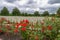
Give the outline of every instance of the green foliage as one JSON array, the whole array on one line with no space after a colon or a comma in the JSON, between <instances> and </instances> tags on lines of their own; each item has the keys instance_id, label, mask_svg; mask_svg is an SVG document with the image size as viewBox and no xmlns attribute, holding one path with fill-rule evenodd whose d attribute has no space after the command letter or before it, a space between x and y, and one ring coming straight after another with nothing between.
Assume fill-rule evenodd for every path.
<instances>
[{"instance_id":1,"label":"green foliage","mask_svg":"<svg viewBox=\"0 0 60 40\"><path fill-rule=\"evenodd\" d=\"M7 32L9 36L9 34L14 34L12 35L13 36L13 35L17 35L17 36L19 35L19 36L22 36L23 40L36 40L37 38L38 40L60 40L60 19L54 17L52 17L53 18L45 17L45 19L39 21L35 21L36 23L33 23L33 22L32 23L27 20L29 23L26 22L26 20L23 20L18 23L18 24L16 24L17 22L14 22L15 23L11 22L11 20L9 21L4 18L4 20L3 19L0 19L0 21L1 21L0 24L2 25L0 26L0 33L4 32L5 33ZM13 25L10 25L10 24L13 24ZM7 25L9 23L9 25ZM5 24L3 25L3 24ZM21 24L23 24L21 25ZM16 26L18 26L16 27ZM22 29L22 28L24 28ZM19 34L17 35L17 34ZM2 21L1 20L2 20ZM10 23L9 22L10 22ZM26 24L27 24L27 25ZM23 25L24 25L24 26ZM26 25L26 26L25 25ZM25 27L24 27L25 26ZM21 34L21 35L20 35Z\"/></svg>"},{"instance_id":2,"label":"green foliage","mask_svg":"<svg viewBox=\"0 0 60 40\"><path fill-rule=\"evenodd\" d=\"M28 16L28 13L25 13L25 16Z\"/></svg>"},{"instance_id":3,"label":"green foliage","mask_svg":"<svg viewBox=\"0 0 60 40\"><path fill-rule=\"evenodd\" d=\"M15 16L20 16L21 13L18 8L15 7L12 12L12 15Z\"/></svg>"},{"instance_id":4,"label":"green foliage","mask_svg":"<svg viewBox=\"0 0 60 40\"><path fill-rule=\"evenodd\" d=\"M52 13L54 14L50 14L49 16L55 16L57 14Z\"/></svg>"},{"instance_id":5,"label":"green foliage","mask_svg":"<svg viewBox=\"0 0 60 40\"><path fill-rule=\"evenodd\" d=\"M40 16L39 12L37 11L35 11L34 14L34 16Z\"/></svg>"},{"instance_id":6,"label":"green foliage","mask_svg":"<svg viewBox=\"0 0 60 40\"><path fill-rule=\"evenodd\" d=\"M8 10L5 6L1 11L0 15L3 16L51 16L60 17L60 7L57 11L57 14L52 14L54 13L50 14L49 13L48 11L44 11L41 15L39 12L40 11L36 11L32 14L31 12L30 14L26 12L20 12L20 11L16 6L10 14Z\"/></svg>"},{"instance_id":7,"label":"green foliage","mask_svg":"<svg viewBox=\"0 0 60 40\"><path fill-rule=\"evenodd\" d=\"M21 13L21 17L22 16L26 15L23 13L25 12Z\"/></svg>"},{"instance_id":8,"label":"green foliage","mask_svg":"<svg viewBox=\"0 0 60 40\"><path fill-rule=\"evenodd\" d=\"M34 14L27 14L30 16L34 16Z\"/></svg>"},{"instance_id":9,"label":"green foliage","mask_svg":"<svg viewBox=\"0 0 60 40\"><path fill-rule=\"evenodd\" d=\"M4 16L8 16L9 14L9 12L7 8L5 6L1 11L1 15Z\"/></svg>"},{"instance_id":10,"label":"green foliage","mask_svg":"<svg viewBox=\"0 0 60 40\"><path fill-rule=\"evenodd\" d=\"M42 15L43 16L49 16L49 12L48 11L44 11Z\"/></svg>"},{"instance_id":11,"label":"green foliage","mask_svg":"<svg viewBox=\"0 0 60 40\"><path fill-rule=\"evenodd\" d=\"M57 15L60 16L60 7L57 11Z\"/></svg>"}]
</instances>

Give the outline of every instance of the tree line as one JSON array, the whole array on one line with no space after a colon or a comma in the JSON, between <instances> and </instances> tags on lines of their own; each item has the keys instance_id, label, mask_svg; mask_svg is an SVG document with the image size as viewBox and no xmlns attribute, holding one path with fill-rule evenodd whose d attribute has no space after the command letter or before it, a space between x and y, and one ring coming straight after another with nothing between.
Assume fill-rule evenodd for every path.
<instances>
[{"instance_id":1,"label":"tree line","mask_svg":"<svg viewBox=\"0 0 60 40\"><path fill-rule=\"evenodd\" d=\"M55 15L55 13L50 14L48 11L44 11L44 12L40 14L39 11L35 11L32 15L30 12L30 14L26 12L20 12L20 11L16 6L11 13L10 13L6 7L4 7L0 12L0 16L60 16L60 7L57 11Z\"/></svg>"}]
</instances>

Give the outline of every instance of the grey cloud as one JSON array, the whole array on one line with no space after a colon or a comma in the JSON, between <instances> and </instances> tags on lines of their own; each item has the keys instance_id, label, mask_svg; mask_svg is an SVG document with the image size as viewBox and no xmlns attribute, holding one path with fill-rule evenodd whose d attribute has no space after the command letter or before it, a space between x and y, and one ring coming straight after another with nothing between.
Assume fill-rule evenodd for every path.
<instances>
[{"instance_id":1,"label":"grey cloud","mask_svg":"<svg viewBox=\"0 0 60 40\"><path fill-rule=\"evenodd\" d=\"M38 8L41 10L45 10L47 8L40 8L42 7Z\"/></svg>"},{"instance_id":2,"label":"grey cloud","mask_svg":"<svg viewBox=\"0 0 60 40\"><path fill-rule=\"evenodd\" d=\"M41 8L42 7L39 8L41 12L43 12L47 10L47 11L51 13L55 13L57 11L58 7L54 7L53 6L49 7Z\"/></svg>"},{"instance_id":3,"label":"grey cloud","mask_svg":"<svg viewBox=\"0 0 60 40\"><path fill-rule=\"evenodd\" d=\"M47 9L50 13L52 13L56 12L57 8L52 7Z\"/></svg>"},{"instance_id":4,"label":"grey cloud","mask_svg":"<svg viewBox=\"0 0 60 40\"><path fill-rule=\"evenodd\" d=\"M52 5L45 7L47 6L41 7L39 5L37 6L36 2L32 0L28 0L28 2L26 4L22 5L16 4L18 3L15 4L12 2L19 1L21 0L6 0L4 1L8 3L6 4L10 3L15 5L18 6L19 10L21 10L22 13L22 11L25 12L33 13L34 11L34 9L39 8L40 13L41 12L45 12L43 11L47 10L51 13L54 13L57 9L59 7L54 5L53 7ZM51 4L60 3L60 0L49 0L48 3ZM15 6L14 7L12 6L7 5L9 6L7 7L10 12L12 11L12 10ZM1 5L3 6L0 6L0 9L3 9L1 8L5 6L6 5ZM26 8L31 8L28 10L26 10ZM46 5L47 5L47 4L46 3Z\"/></svg>"},{"instance_id":5,"label":"grey cloud","mask_svg":"<svg viewBox=\"0 0 60 40\"><path fill-rule=\"evenodd\" d=\"M60 3L60 0L49 0L48 3L51 4Z\"/></svg>"},{"instance_id":6,"label":"grey cloud","mask_svg":"<svg viewBox=\"0 0 60 40\"><path fill-rule=\"evenodd\" d=\"M7 2L12 3L16 1L21 1L19 0L4 0Z\"/></svg>"},{"instance_id":7,"label":"grey cloud","mask_svg":"<svg viewBox=\"0 0 60 40\"><path fill-rule=\"evenodd\" d=\"M55 13L58 7L49 7L45 9L47 10L51 13Z\"/></svg>"},{"instance_id":8,"label":"grey cloud","mask_svg":"<svg viewBox=\"0 0 60 40\"><path fill-rule=\"evenodd\" d=\"M36 3L36 2L32 0L33 1L29 0L27 4L32 4Z\"/></svg>"}]
</instances>

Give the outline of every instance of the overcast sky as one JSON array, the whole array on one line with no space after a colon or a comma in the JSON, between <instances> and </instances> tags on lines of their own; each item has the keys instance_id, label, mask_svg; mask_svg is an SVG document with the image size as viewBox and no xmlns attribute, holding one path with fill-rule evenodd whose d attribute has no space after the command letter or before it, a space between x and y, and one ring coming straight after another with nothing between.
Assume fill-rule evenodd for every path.
<instances>
[{"instance_id":1,"label":"overcast sky","mask_svg":"<svg viewBox=\"0 0 60 40\"><path fill-rule=\"evenodd\" d=\"M48 10L51 14L52 13L56 12L56 11L60 6L60 0L0 0L0 9L2 9L5 5L7 7L9 11L13 11L11 10L15 7L19 8L20 11L23 11L26 12L24 11L28 12L32 12L36 11L43 12Z\"/></svg>"}]
</instances>

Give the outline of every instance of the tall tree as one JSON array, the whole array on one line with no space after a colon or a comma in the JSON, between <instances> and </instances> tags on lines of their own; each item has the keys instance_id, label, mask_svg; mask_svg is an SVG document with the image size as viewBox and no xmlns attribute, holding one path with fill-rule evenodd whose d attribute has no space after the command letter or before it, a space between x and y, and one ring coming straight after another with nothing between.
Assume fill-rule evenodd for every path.
<instances>
[{"instance_id":1,"label":"tall tree","mask_svg":"<svg viewBox=\"0 0 60 40\"><path fill-rule=\"evenodd\" d=\"M35 11L34 14L34 16L40 16L39 12L37 11Z\"/></svg>"},{"instance_id":2,"label":"tall tree","mask_svg":"<svg viewBox=\"0 0 60 40\"><path fill-rule=\"evenodd\" d=\"M1 15L4 16L9 16L9 12L7 8L5 6L1 11Z\"/></svg>"},{"instance_id":3,"label":"tall tree","mask_svg":"<svg viewBox=\"0 0 60 40\"><path fill-rule=\"evenodd\" d=\"M21 14L20 10L16 7L15 7L12 12L12 15L15 16L20 16Z\"/></svg>"},{"instance_id":4,"label":"tall tree","mask_svg":"<svg viewBox=\"0 0 60 40\"><path fill-rule=\"evenodd\" d=\"M28 16L28 13L26 11L25 16Z\"/></svg>"},{"instance_id":5,"label":"tall tree","mask_svg":"<svg viewBox=\"0 0 60 40\"><path fill-rule=\"evenodd\" d=\"M50 15L50 16L54 16L57 15L53 13L51 14Z\"/></svg>"},{"instance_id":6,"label":"tall tree","mask_svg":"<svg viewBox=\"0 0 60 40\"><path fill-rule=\"evenodd\" d=\"M57 15L60 16L60 7L57 11Z\"/></svg>"},{"instance_id":7,"label":"tall tree","mask_svg":"<svg viewBox=\"0 0 60 40\"><path fill-rule=\"evenodd\" d=\"M49 12L48 11L44 11L42 15L45 16L49 16Z\"/></svg>"}]
</instances>

